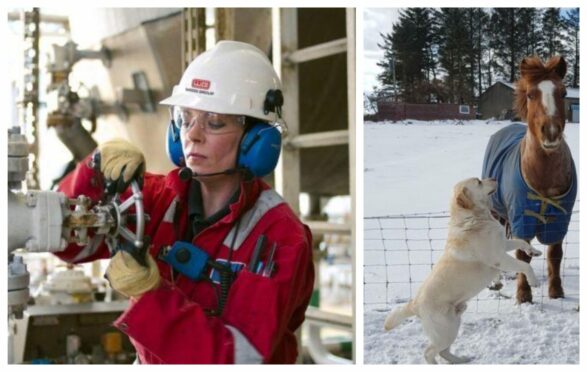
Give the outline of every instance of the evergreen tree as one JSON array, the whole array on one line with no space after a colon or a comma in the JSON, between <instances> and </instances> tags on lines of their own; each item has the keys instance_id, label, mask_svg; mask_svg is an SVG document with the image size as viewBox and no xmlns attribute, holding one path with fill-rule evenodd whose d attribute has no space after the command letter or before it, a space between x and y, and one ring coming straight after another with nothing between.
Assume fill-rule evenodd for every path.
<instances>
[{"instance_id":1,"label":"evergreen tree","mask_svg":"<svg viewBox=\"0 0 587 372\"><path fill-rule=\"evenodd\" d=\"M474 62L476 71L476 89L477 87L476 97L479 97L484 91L485 88L490 84L484 85L483 80L483 66L486 64L485 59L489 49L489 15L483 8L473 8L471 16L473 19L473 31L472 33L474 46L473 51L475 54Z\"/></svg>"},{"instance_id":2,"label":"evergreen tree","mask_svg":"<svg viewBox=\"0 0 587 372\"><path fill-rule=\"evenodd\" d=\"M522 9L518 8L494 8L491 17L491 39L490 43L493 56L491 66L497 74L511 83L516 80L519 63L526 53L527 49L527 41L521 31L527 26L522 27L522 22L527 19Z\"/></svg>"},{"instance_id":3,"label":"evergreen tree","mask_svg":"<svg viewBox=\"0 0 587 372\"><path fill-rule=\"evenodd\" d=\"M547 8L542 17L542 33L543 37L539 46L539 54L543 59L547 59L555 55L564 55L566 52L563 42L564 38L565 25L560 13L560 8Z\"/></svg>"},{"instance_id":4,"label":"evergreen tree","mask_svg":"<svg viewBox=\"0 0 587 372\"><path fill-rule=\"evenodd\" d=\"M483 8L466 8L464 18L467 30L466 32L467 38L466 58L468 78L468 91L470 98L466 103L474 104L483 91L483 74L484 56L488 48L488 37L489 15Z\"/></svg>"},{"instance_id":5,"label":"evergreen tree","mask_svg":"<svg viewBox=\"0 0 587 372\"><path fill-rule=\"evenodd\" d=\"M378 45L384 52L383 59L376 63L383 71L376 76L380 84L380 88L374 91L374 96L383 99L388 99L390 98L397 102L399 92L396 75L397 71L395 64L396 58L393 50L393 46L391 34L380 34L383 40L383 43Z\"/></svg>"},{"instance_id":6,"label":"evergreen tree","mask_svg":"<svg viewBox=\"0 0 587 372\"><path fill-rule=\"evenodd\" d=\"M566 14L565 23L567 30L567 36L566 40L568 49L565 58L568 64L568 73L565 80L567 84L574 88L579 88L579 51L580 53L579 44L579 22L580 16L579 8L574 8Z\"/></svg>"},{"instance_id":7,"label":"evergreen tree","mask_svg":"<svg viewBox=\"0 0 587 372\"><path fill-rule=\"evenodd\" d=\"M371 101L384 99L415 103L446 102L474 104L477 97L498 79L514 82L519 74L519 65L524 56L538 55L544 59L553 54L563 54L569 65L567 79L569 86L579 86L579 9L573 9L563 16L558 8L539 9L535 8L494 8L490 10L478 8L444 8L437 10L426 8L408 8L400 12L400 18L389 34L381 34L382 42L378 46L384 50L384 55L377 65L383 69L377 78L381 86L369 97Z\"/></svg>"},{"instance_id":8,"label":"evergreen tree","mask_svg":"<svg viewBox=\"0 0 587 372\"><path fill-rule=\"evenodd\" d=\"M437 33L437 38L439 46L439 58L440 64L446 73L445 80L446 86L448 93L447 101L451 103L468 103L472 101L472 91L473 85L470 79L472 68L472 64L470 58L473 47L470 32L469 25L467 21L468 11L462 8L442 8L439 12L435 13L438 20L439 27Z\"/></svg>"},{"instance_id":9,"label":"evergreen tree","mask_svg":"<svg viewBox=\"0 0 587 372\"><path fill-rule=\"evenodd\" d=\"M383 44L378 44L384 51L384 58L377 64L384 69L378 77L383 91L389 89L393 82L393 71L395 71L395 80L399 90L399 95L404 102L426 102L430 100L430 81L436 78L436 60L434 43L433 22L430 9L426 8L409 8L400 12L399 21L393 27L391 34L383 35Z\"/></svg>"},{"instance_id":10,"label":"evergreen tree","mask_svg":"<svg viewBox=\"0 0 587 372\"><path fill-rule=\"evenodd\" d=\"M529 56L538 55L538 53L543 33L541 24L541 20L543 11L541 9L533 8L521 8L519 12L519 31L522 45L524 45L524 56Z\"/></svg>"}]
</instances>

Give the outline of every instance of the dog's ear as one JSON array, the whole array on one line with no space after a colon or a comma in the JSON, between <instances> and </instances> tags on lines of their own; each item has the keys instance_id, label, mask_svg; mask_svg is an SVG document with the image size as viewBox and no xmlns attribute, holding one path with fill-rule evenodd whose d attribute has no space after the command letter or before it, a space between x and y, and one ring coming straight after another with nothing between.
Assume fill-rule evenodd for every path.
<instances>
[{"instance_id":1,"label":"dog's ear","mask_svg":"<svg viewBox=\"0 0 587 372\"><path fill-rule=\"evenodd\" d=\"M465 209L473 209L474 205L470 197L470 193L466 187L463 187L458 193L456 200L457 205L462 208Z\"/></svg>"}]
</instances>

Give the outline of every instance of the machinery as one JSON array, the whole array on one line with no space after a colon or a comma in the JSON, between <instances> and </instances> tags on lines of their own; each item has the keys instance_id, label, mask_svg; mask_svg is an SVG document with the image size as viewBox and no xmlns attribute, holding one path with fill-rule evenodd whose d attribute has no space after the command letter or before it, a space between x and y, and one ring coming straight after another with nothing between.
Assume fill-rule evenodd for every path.
<instances>
[{"instance_id":1,"label":"machinery","mask_svg":"<svg viewBox=\"0 0 587 372\"><path fill-rule=\"evenodd\" d=\"M55 128L58 136L72 154L75 162L79 162L98 146L91 135L81 124L82 119L91 121L91 132L95 131L97 117L102 114L106 106L90 91L87 97L81 98L78 93L69 86L69 76L74 64L82 59L100 59L106 68L112 64L109 50L103 47L100 51L80 50L72 40L63 45L53 45L52 60L48 63L47 70L51 77L51 82L47 89L48 92L54 92L57 96L57 107L47 116L47 126Z\"/></svg>"},{"instance_id":2,"label":"machinery","mask_svg":"<svg viewBox=\"0 0 587 372\"><path fill-rule=\"evenodd\" d=\"M145 255L147 247L144 243L144 229L146 216L143 207L141 190L136 180L131 183L132 195L122 202L119 194L111 195L93 207L90 198L82 195L74 199L67 198L62 192L30 190L23 192L22 188L28 169L28 144L25 136L21 134L18 126L8 130L8 297L9 339L9 363L12 355L12 340L14 333L10 320L22 318L29 296L29 274L21 256L16 255L16 251L21 249L27 252L58 252L64 250L71 242L83 246L90 244L98 245L104 240L112 254L121 244L130 245L138 255ZM136 226L135 233L125 226L130 223ZM94 167L99 168L99 158L94 156Z\"/></svg>"},{"instance_id":3,"label":"machinery","mask_svg":"<svg viewBox=\"0 0 587 372\"><path fill-rule=\"evenodd\" d=\"M133 73L132 78L134 85L134 89L117 88L117 97L116 101L109 103L102 101L96 88L87 88L82 84L80 88L87 91L84 95L80 94L80 89L74 90L69 84L70 76L74 64L83 59L100 59L105 68L110 68L112 59L110 50L104 47L97 51L78 49L78 45L71 40L63 45L53 45L52 59L47 66L47 70L51 77L51 82L46 91L56 94L56 105L47 116L47 126L55 129L59 138L73 155L73 164L80 162L98 146L91 135L96 129L98 117L102 115L115 114L123 121L127 122L129 115L129 105L138 105L143 112L155 112L155 104L144 73L140 72ZM89 132L82 125L82 120L88 121L92 124Z\"/></svg>"}]
</instances>

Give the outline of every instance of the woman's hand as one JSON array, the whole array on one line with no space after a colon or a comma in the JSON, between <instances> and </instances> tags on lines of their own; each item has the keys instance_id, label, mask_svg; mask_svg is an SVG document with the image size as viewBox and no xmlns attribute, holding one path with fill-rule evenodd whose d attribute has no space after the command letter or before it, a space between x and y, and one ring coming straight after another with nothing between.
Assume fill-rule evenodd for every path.
<instances>
[{"instance_id":1,"label":"woman's hand","mask_svg":"<svg viewBox=\"0 0 587 372\"><path fill-rule=\"evenodd\" d=\"M116 191L121 192L125 190L131 180L139 178L143 176L145 169L145 160L143 154L136 146L124 140L118 139L106 142L99 146L100 158L100 170L107 181L112 182L116 185Z\"/></svg>"},{"instance_id":2,"label":"woman's hand","mask_svg":"<svg viewBox=\"0 0 587 372\"><path fill-rule=\"evenodd\" d=\"M160 281L160 277L157 265L153 258L150 254L145 255L148 267L141 266L130 254L125 251L120 250L113 256L107 269L106 274L111 286L120 293L128 297L135 298L139 297L146 292L158 287Z\"/></svg>"}]
</instances>

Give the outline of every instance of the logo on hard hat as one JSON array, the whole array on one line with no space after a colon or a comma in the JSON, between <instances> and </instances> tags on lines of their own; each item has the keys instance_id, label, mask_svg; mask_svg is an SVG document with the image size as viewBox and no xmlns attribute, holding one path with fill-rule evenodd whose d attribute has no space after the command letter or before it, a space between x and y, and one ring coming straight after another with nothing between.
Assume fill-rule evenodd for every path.
<instances>
[{"instance_id":1,"label":"logo on hard hat","mask_svg":"<svg viewBox=\"0 0 587 372\"><path fill-rule=\"evenodd\" d=\"M193 79L191 84L192 88L200 89L204 90L208 90L209 89L211 84L210 81L206 80L198 79Z\"/></svg>"}]
</instances>

